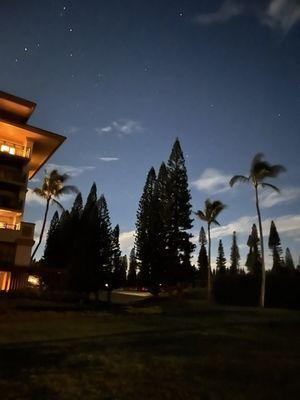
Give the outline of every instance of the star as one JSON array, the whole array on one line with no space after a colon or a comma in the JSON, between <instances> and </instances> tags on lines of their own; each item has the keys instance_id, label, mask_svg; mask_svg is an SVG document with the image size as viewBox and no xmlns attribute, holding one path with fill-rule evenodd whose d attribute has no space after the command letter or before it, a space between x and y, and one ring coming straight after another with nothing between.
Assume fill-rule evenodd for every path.
<instances>
[{"instance_id":1,"label":"star","mask_svg":"<svg viewBox=\"0 0 300 400\"><path fill-rule=\"evenodd\" d=\"M73 57L73 53L70 53L69 56L72 57Z\"/></svg>"},{"instance_id":2,"label":"star","mask_svg":"<svg viewBox=\"0 0 300 400\"><path fill-rule=\"evenodd\" d=\"M69 32L73 32L73 28L71 26L69 29Z\"/></svg>"},{"instance_id":3,"label":"star","mask_svg":"<svg viewBox=\"0 0 300 400\"><path fill-rule=\"evenodd\" d=\"M24 51L27 52L28 50L28 48L26 47L24 47Z\"/></svg>"},{"instance_id":4,"label":"star","mask_svg":"<svg viewBox=\"0 0 300 400\"><path fill-rule=\"evenodd\" d=\"M179 16L182 17L184 16L184 13L183 12L179 12Z\"/></svg>"}]
</instances>

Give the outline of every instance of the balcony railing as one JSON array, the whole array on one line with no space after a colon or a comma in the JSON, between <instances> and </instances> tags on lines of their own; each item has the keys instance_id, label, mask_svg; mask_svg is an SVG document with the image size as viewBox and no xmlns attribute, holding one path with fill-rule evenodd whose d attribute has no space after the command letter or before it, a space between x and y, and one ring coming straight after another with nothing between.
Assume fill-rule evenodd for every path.
<instances>
[{"instance_id":1,"label":"balcony railing","mask_svg":"<svg viewBox=\"0 0 300 400\"><path fill-rule=\"evenodd\" d=\"M21 223L17 224L10 224L3 222L0 221L0 229L16 230L20 230L21 225L19 224Z\"/></svg>"},{"instance_id":2,"label":"balcony railing","mask_svg":"<svg viewBox=\"0 0 300 400\"><path fill-rule=\"evenodd\" d=\"M5 222L1 221L3 222L0 222L0 229L1 237L8 238L8 237L21 238L28 238L33 239L34 235L34 232L35 224L23 221L17 224L9 224Z\"/></svg>"},{"instance_id":3,"label":"balcony railing","mask_svg":"<svg viewBox=\"0 0 300 400\"><path fill-rule=\"evenodd\" d=\"M30 158L30 153L31 149L24 146L18 145L7 141L1 140L0 141L0 154L2 153L9 154L13 156L17 156L26 158Z\"/></svg>"}]
</instances>

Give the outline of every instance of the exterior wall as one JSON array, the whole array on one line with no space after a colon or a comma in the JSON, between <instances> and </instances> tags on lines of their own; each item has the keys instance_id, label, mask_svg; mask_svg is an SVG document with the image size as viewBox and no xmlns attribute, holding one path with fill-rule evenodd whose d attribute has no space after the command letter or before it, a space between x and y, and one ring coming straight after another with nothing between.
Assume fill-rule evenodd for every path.
<instances>
[{"instance_id":1,"label":"exterior wall","mask_svg":"<svg viewBox=\"0 0 300 400\"><path fill-rule=\"evenodd\" d=\"M17 245L16 249L15 260L15 265L20 266L28 266L30 265L31 253L32 246L24 245Z\"/></svg>"}]
</instances>

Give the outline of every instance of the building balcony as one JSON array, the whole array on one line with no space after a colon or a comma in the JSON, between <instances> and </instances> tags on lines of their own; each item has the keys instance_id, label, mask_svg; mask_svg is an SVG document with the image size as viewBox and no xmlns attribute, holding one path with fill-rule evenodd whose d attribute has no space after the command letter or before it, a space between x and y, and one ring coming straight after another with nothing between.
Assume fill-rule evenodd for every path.
<instances>
[{"instance_id":1,"label":"building balcony","mask_svg":"<svg viewBox=\"0 0 300 400\"><path fill-rule=\"evenodd\" d=\"M23 146L6 141L0 139L0 152L6 154L6 155L15 156L26 158L30 158L30 155L31 149L24 146Z\"/></svg>"},{"instance_id":2,"label":"building balcony","mask_svg":"<svg viewBox=\"0 0 300 400\"><path fill-rule=\"evenodd\" d=\"M21 239L29 240L33 240L34 236L34 232L35 224L27 222L22 222L18 224L15 225L3 223L0 222L0 241L5 242L15 242Z\"/></svg>"}]
</instances>

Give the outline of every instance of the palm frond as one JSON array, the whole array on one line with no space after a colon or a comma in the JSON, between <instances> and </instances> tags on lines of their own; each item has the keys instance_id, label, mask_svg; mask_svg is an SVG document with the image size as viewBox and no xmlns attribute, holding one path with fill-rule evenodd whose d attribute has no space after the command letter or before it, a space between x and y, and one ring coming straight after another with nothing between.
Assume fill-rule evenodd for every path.
<instances>
[{"instance_id":1,"label":"palm frond","mask_svg":"<svg viewBox=\"0 0 300 400\"><path fill-rule=\"evenodd\" d=\"M45 198L46 196L44 195L44 191L40 188L36 188L32 189L32 192L36 194L37 196Z\"/></svg>"},{"instance_id":2,"label":"palm frond","mask_svg":"<svg viewBox=\"0 0 300 400\"><path fill-rule=\"evenodd\" d=\"M282 165L278 164L276 165L270 166L268 172L266 176L269 177L275 178L276 177L281 173L284 172L286 172L286 168Z\"/></svg>"},{"instance_id":3,"label":"palm frond","mask_svg":"<svg viewBox=\"0 0 300 400\"><path fill-rule=\"evenodd\" d=\"M284 166L278 164L276 165L271 165L268 161L264 160L263 159L263 154L259 153L253 158L251 166L251 177L254 183L260 183L266 178L274 178L278 176L281 172L285 172L286 170Z\"/></svg>"},{"instance_id":4,"label":"palm frond","mask_svg":"<svg viewBox=\"0 0 300 400\"><path fill-rule=\"evenodd\" d=\"M211 221L211 223L216 225L219 226L220 226L220 223L215 219Z\"/></svg>"},{"instance_id":5,"label":"palm frond","mask_svg":"<svg viewBox=\"0 0 300 400\"><path fill-rule=\"evenodd\" d=\"M211 213L213 217L215 217L223 210L227 207L225 204L218 200L212 203L212 213Z\"/></svg>"},{"instance_id":6,"label":"palm frond","mask_svg":"<svg viewBox=\"0 0 300 400\"><path fill-rule=\"evenodd\" d=\"M58 190L57 195L58 196L60 196L64 194L74 194L72 193L77 194L79 192L76 186L70 185L66 186L64 186L60 189Z\"/></svg>"},{"instance_id":7,"label":"palm frond","mask_svg":"<svg viewBox=\"0 0 300 400\"><path fill-rule=\"evenodd\" d=\"M203 211L199 210L196 212L195 211L195 215L200 219L204 221L206 221L206 216Z\"/></svg>"},{"instance_id":8,"label":"palm frond","mask_svg":"<svg viewBox=\"0 0 300 400\"><path fill-rule=\"evenodd\" d=\"M229 182L229 184L231 187L235 185L235 184L239 182L240 183L245 183L249 182L249 177L248 177L241 175L237 175L233 176Z\"/></svg>"},{"instance_id":9,"label":"palm frond","mask_svg":"<svg viewBox=\"0 0 300 400\"><path fill-rule=\"evenodd\" d=\"M58 208L62 211L64 211L65 210L61 203L55 199L53 198L52 197L51 202L58 206Z\"/></svg>"},{"instance_id":10,"label":"palm frond","mask_svg":"<svg viewBox=\"0 0 300 400\"><path fill-rule=\"evenodd\" d=\"M270 188L277 192L278 193L280 193L280 189L274 185L267 183L263 183L265 182L259 184L264 188Z\"/></svg>"},{"instance_id":11,"label":"palm frond","mask_svg":"<svg viewBox=\"0 0 300 400\"><path fill-rule=\"evenodd\" d=\"M264 154L262 153L257 153L253 158L252 160L250 170L252 175L252 171L256 168L257 164L261 163L264 157Z\"/></svg>"}]
</instances>

